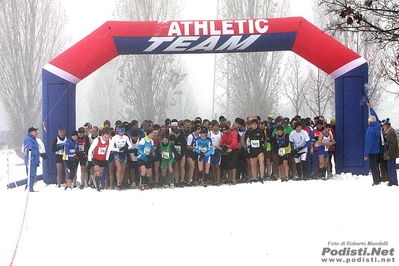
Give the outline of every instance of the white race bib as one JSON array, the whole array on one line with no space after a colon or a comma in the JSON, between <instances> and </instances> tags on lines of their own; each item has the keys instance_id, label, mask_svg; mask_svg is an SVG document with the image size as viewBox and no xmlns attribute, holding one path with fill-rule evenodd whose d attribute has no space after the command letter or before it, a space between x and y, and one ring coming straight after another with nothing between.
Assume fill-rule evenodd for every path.
<instances>
[{"instance_id":1,"label":"white race bib","mask_svg":"<svg viewBox=\"0 0 399 266\"><path fill-rule=\"evenodd\" d=\"M98 150L98 154L101 155L105 155L106 151L106 148L104 147L100 147Z\"/></svg>"},{"instance_id":2,"label":"white race bib","mask_svg":"<svg viewBox=\"0 0 399 266\"><path fill-rule=\"evenodd\" d=\"M167 151L163 151L162 154L162 158L166 159L170 159L170 153Z\"/></svg>"},{"instance_id":3,"label":"white race bib","mask_svg":"<svg viewBox=\"0 0 399 266\"><path fill-rule=\"evenodd\" d=\"M176 145L175 148L176 152L181 153L181 146L180 145Z\"/></svg>"},{"instance_id":4,"label":"white race bib","mask_svg":"<svg viewBox=\"0 0 399 266\"><path fill-rule=\"evenodd\" d=\"M251 147L254 148L259 148L260 146L260 141L258 140L251 140L250 143L251 143Z\"/></svg>"}]
</instances>

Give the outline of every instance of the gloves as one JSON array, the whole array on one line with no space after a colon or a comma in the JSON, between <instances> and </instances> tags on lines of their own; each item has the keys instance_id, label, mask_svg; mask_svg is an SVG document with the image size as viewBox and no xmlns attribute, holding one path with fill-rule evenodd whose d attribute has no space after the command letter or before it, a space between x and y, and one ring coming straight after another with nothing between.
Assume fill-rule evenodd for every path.
<instances>
[{"instance_id":1,"label":"gloves","mask_svg":"<svg viewBox=\"0 0 399 266\"><path fill-rule=\"evenodd\" d=\"M137 158L138 154L138 149L133 149L133 153L135 157L136 156Z\"/></svg>"},{"instance_id":2,"label":"gloves","mask_svg":"<svg viewBox=\"0 0 399 266\"><path fill-rule=\"evenodd\" d=\"M225 153L226 152L228 148L227 149L227 144L223 144L222 148L222 152Z\"/></svg>"},{"instance_id":3,"label":"gloves","mask_svg":"<svg viewBox=\"0 0 399 266\"><path fill-rule=\"evenodd\" d=\"M150 163L153 159L153 156L154 155L151 154L147 155L147 158Z\"/></svg>"},{"instance_id":4,"label":"gloves","mask_svg":"<svg viewBox=\"0 0 399 266\"><path fill-rule=\"evenodd\" d=\"M199 157L200 161L201 160L205 157L205 153L204 152L200 152Z\"/></svg>"},{"instance_id":5,"label":"gloves","mask_svg":"<svg viewBox=\"0 0 399 266\"><path fill-rule=\"evenodd\" d=\"M304 147L299 147L293 150L294 155L295 154L298 154L300 150L301 151L303 148Z\"/></svg>"},{"instance_id":6,"label":"gloves","mask_svg":"<svg viewBox=\"0 0 399 266\"><path fill-rule=\"evenodd\" d=\"M44 159L47 159L49 157L45 154L47 153L43 153L39 155Z\"/></svg>"},{"instance_id":7,"label":"gloves","mask_svg":"<svg viewBox=\"0 0 399 266\"><path fill-rule=\"evenodd\" d=\"M221 149L217 148L215 148L214 151L214 155L217 155L221 153Z\"/></svg>"},{"instance_id":8,"label":"gloves","mask_svg":"<svg viewBox=\"0 0 399 266\"><path fill-rule=\"evenodd\" d=\"M124 152L128 150L128 148L129 147L125 146L120 148L119 149L120 152Z\"/></svg>"}]
</instances>

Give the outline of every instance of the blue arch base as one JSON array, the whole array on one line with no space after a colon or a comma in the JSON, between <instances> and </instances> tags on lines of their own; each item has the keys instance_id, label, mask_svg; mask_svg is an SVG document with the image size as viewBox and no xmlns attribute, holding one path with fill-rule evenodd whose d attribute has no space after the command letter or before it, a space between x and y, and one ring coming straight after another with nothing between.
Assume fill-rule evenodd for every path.
<instances>
[{"instance_id":1,"label":"blue arch base","mask_svg":"<svg viewBox=\"0 0 399 266\"><path fill-rule=\"evenodd\" d=\"M336 166L338 174L343 172L348 173L352 173L358 175L369 175L369 162L364 160L365 133L368 127L367 121L368 115L368 108L366 103L367 99L367 92L364 85L368 84L368 65L366 63L354 69L335 79L335 97L336 119L336 137L337 141L336 148Z\"/></svg>"},{"instance_id":2,"label":"blue arch base","mask_svg":"<svg viewBox=\"0 0 399 266\"><path fill-rule=\"evenodd\" d=\"M69 138L72 131L76 129L76 85L61 78L43 69L42 72L42 76L45 81L42 85L42 90L43 104L42 109L44 125L45 130L43 130L43 141L46 146L46 148L48 155L48 159L43 161L43 181L48 184L57 182L57 176L56 161L54 153L52 151L52 146L53 140L58 136L58 128L65 127L66 135Z\"/></svg>"}]
</instances>

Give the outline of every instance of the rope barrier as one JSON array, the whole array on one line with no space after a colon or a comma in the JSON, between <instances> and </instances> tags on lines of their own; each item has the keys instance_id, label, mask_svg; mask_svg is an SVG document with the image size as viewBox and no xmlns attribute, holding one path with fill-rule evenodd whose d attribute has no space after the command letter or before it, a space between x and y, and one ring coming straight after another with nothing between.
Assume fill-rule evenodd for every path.
<instances>
[{"instance_id":1,"label":"rope barrier","mask_svg":"<svg viewBox=\"0 0 399 266\"><path fill-rule=\"evenodd\" d=\"M12 266L14 262L17 252L23 229L25 221L25 219L27 215L28 203L30 191L29 193L29 187L27 190L27 194L25 206L22 223L20 229L17 241L12 258L10 264L10 266Z\"/></svg>"}]
</instances>

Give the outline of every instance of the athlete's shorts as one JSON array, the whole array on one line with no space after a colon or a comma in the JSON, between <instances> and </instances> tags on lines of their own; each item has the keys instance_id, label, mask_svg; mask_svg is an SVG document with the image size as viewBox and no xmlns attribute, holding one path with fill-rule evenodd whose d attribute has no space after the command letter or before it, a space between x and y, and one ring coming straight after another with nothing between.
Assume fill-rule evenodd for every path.
<instances>
[{"instance_id":1,"label":"athlete's shorts","mask_svg":"<svg viewBox=\"0 0 399 266\"><path fill-rule=\"evenodd\" d=\"M152 163L156 162L161 161L161 156L159 156L158 154L154 156L152 160Z\"/></svg>"},{"instance_id":2,"label":"athlete's shorts","mask_svg":"<svg viewBox=\"0 0 399 266\"><path fill-rule=\"evenodd\" d=\"M130 161L128 162L129 166L129 169L137 169L138 167L138 162L136 161Z\"/></svg>"},{"instance_id":3,"label":"athlete's shorts","mask_svg":"<svg viewBox=\"0 0 399 266\"><path fill-rule=\"evenodd\" d=\"M70 161L64 160L64 165L66 168L68 173L67 178L68 179L72 179L74 177L77 165L77 161L73 160L74 161Z\"/></svg>"},{"instance_id":4,"label":"athlete's shorts","mask_svg":"<svg viewBox=\"0 0 399 266\"><path fill-rule=\"evenodd\" d=\"M147 170L148 169L151 169L152 167L152 163L148 161L143 161L145 160L138 159L138 167L141 168L141 166L145 166Z\"/></svg>"},{"instance_id":5,"label":"athlete's shorts","mask_svg":"<svg viewBox=\"0 0 399 266\"><path fill-rule=\"evenodd\" d=\"M325 158L329 157L329 153L327 149L326 151L324 147L319 147L318 150L318 156L323 156Z\"/></svg>"},{"instance_id":6,"label":"athlete's shorts","mask_svg":"<svg viewBox=\"0 0 399 266\"><path fill-rule=\"evenodd\" d=\"M237 158L238 154L236 150L234 150L230 152L226 155L223 155L221 161L221 169L224 170L231 170L236 169L237 163Z\"/></svg>"},{"instance_id":7,"label":"athlete's shorts","mask_svg":"<svg viewBox=\"0 0 399 266\"><path fill-rule=\"evenodd\" d=\"M119 161L122 164L126 164L127 162L127 155L123 152L115 152L114 155L114 159Z\"/></svg>"},{"instance_id":8,"label":"athlete's shorts","mask_svg":"<svg viewBox=\"0 0 399 266\"><path fill-rule=\"evenodd\" d=\"M161 170L167 170L169 166L173 164L174 160L173 158L166 159L162 158L161 163Z\"/></svg>"},{"instance_id":9,"label":"athlete's shorts","mask_svg":"<svg viewBox=\"0 0 399 266\"><path fill-rule=\"evenodd\" d=\"M204 156L200 161L200 157L198 154L198 159L196 159L200 162L210 163L211 159L211 157L209 156Z\"/></svg>"},{"instance_id":10,"label":"athlete's shorts","mask_svg":"<svg viewBox=\"0 0 399 266\"><path fill-rule=\"evenodd\" d=\"M211 156L210 154L211 161L210 161L212 166L216 165L220 165L221 163L221 154L212 154Z\"/></svg>"},{"instance_id":11,"label":"athlete's shorts","mask_svg":"<svg viewBox=\"0 0 399 266\"><path fill-rule=\"evenodd\" d=\"M266 151L264 152L265 156L265 159L271 159L271 150Z\"/></svg>"},{"instance_id":12,"label":"athlete's shorts","mask_svg":"<svg viewBox=\"0 0 399 266\"><path fill-rule=\"evenodd\" d=\"M92 163L93 161L93 165L97 165L97 166L102 168L105 167L106 161L107 160L98 160L93 158Z\"/></svg>"},{"instance_id":13,"label":"athlete's shorts","mask_svg":"<svg viewBox=\"0 0 399 266\"><path fill-rule=\"evenodd\" d=\"M306 161L307 157L307 152L302 152L304 153L300 153L299 157L294 157L295 161L295 163L299 163L301 161Z\"/></svg>"},{"instance_id":14,"label":"athlete's shorts","mask_svg":"<svg viewBox=\"0 0 399 266\"><path fill-rule=\"evenodd\" d=\"M78 155L77 163L81 165L82 166L87 166L87 158L84 156L80 156Z\"/></svg>"},{"instance_id":15,"label":"athlete's shorts","mask_svg":"<svg viewBox=\"0 0 399 266\"><path fill-rule=\"evenodd\" d=\"M278 156L278 165L282 165L284 160L287 161L289 160L289 154L286 154L282 156Z\"/></svg>"},{"instance_id":16,"label":"athlete's shorts","mask_svg":"<svg viewBox=\"0 0 399 266\"><path fill-rule=\"evenodd\" d=\"M249 158L254 158L258 157L259 154L263 152L263 150L261 149L250 149Z\"/></svg>"},{"instance_id":17,"label":"athlete's shorts","mask_svg":"<svg viewBox=\"0 0 399 266\"><path fill-rule=\"evenodd\" d=\"M197 160L198 158L198 154L192 150L188 150L187 148L186 153L187 158L191 158L193 160Z\"/></svg>"},{"instance_id":18,"label":"athlete's shorts","mask_svg":"<svg viewBox=\"0 0 399 266\"><path fill-rule=\"evenodd\" d=\"M56 154L56 163L63 163L63 155Z\"/></svg>"}]
</instances>

